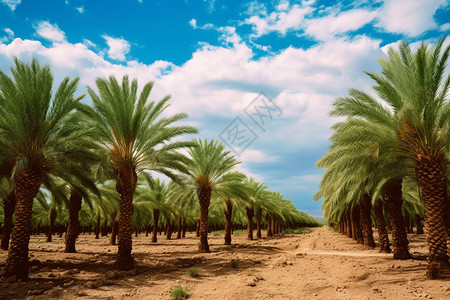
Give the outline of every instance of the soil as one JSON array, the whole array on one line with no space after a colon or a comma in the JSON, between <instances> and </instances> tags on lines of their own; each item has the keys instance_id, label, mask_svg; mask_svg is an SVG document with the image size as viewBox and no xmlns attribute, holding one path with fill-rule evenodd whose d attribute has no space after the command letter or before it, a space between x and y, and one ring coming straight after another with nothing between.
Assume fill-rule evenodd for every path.
<instances>
[{"instance_id":1,"label":"soil","mask_svg":"<svg viewBox=\"0 0 450 300\"><path fill-rule=\"evenodd\" d=\"M354 241L326 227L309 229L304 234L293 234L282 237L248 241L245 233L233 237L232 246L223 245L224 235L208 234L211 252L206 254L198 253L198 240L193 233L187 234L185 239L166 240L164 236L158 236L159 242L153 245L150 236L133 237L133 253L138 265L137 269L126 272L117 272L113 266L118 247L109 245L109 236L95 240L94 235L80 235L77 241L77 253L72 254L64 253L64 239L55 236L52 243L45 243L45 236L32 236L30 243L30 259L32 264L29 282L0 281L0 299L171 299L170 289L178 285L187 290L191 299L450 299L450 277L432 281L425 278L427 252L424 235L409 234L410 249L415 259L399 261L393 259L391 254L381 254L376 250L368 250ZM185 272L192 267L199 270L199 277L192 277ZM4 265L8 251L0 251L0 264Z\"/></svg>"}]
</instances>

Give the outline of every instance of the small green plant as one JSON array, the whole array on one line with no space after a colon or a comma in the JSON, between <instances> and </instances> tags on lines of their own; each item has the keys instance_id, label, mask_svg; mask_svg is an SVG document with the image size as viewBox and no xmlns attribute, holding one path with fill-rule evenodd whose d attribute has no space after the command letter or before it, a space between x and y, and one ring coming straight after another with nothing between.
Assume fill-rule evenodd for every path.
<instances>
[{"instance_id":1,"label":"small green plant","mask_svg":"<svg viewBox=\"0 0 450 300\"><path fill-rule=\"evenodd\" d=\"M225 232L221 231L215 231L213 235L214 236L219 236L223 234Z\"/></svg>"},{"instance_id":2,"label":"small green plant","mask_svg":"<svg viewBox=\"0 0 450 300\"><path fill-rule=\"evenodd\" d=\"M243 234L247 232L248 231L242 230L235 230L234 232L233 230L233 235L238 236Z\"/></svg>"},{"instance_id":3,"label":"small green plant","mask_svg":"<svg viewBox=\"0 0 450 300\"><path fill-rule=\"evenodd\" d=\"M300 228L290 229L284 229L281 234L283 237L286 234L301 234L305 232L307 228L305 227L298 227Z\"/></svg>"},{"instance_id":4,"label":"small green plant","mask_svg":"<svg viewBox=\"0 0 450 300\"><path fill-rule=\"evenodd\" d=\"M198 277L199 275L199 269L195 268L191 268L187 270L186 269L186 274L187 274L192 277Z\"/></svg>"},{"instance_id":5,"label":"small green plant","mask_svg":"<svg viewBox=\"0 0 450 300\"><path fill-rule=\"evenodd\" d=\"M190 295L189 296L188 289L186 288L184 288L180 286L172 286L170 290L170 294L171 298L175 300L179 300L188 299Z\"/></svg>"}]
</instances>

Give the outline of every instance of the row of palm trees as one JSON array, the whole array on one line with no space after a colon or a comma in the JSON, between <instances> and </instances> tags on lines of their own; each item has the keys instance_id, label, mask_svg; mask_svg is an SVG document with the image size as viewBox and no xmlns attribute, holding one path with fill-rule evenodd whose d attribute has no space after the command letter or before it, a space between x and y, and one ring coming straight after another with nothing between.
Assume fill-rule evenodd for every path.
<instances>
[{"instance_id":1,"label":"row of palm trees","mask_svg":"<svg viewBox=\"0 0 450 300\"><path fill-rule=\"evenodd\" d=\"M328 152L315 165L326 169L316 199L324 198L322 207L328 222L340 224L341 231L355 235L361 229L350 224L362 224L362 235L367 246L375 245L370 238L372 224L371 211L375 214L376 223L380 234L380 247L387 252L389 247L383 216L389 215L393 238L394 258L401 259L410 258L405 225L412 219L419 225L424 214L428 248L430 253L427 276L435 279L449 270L449 251L447 244L449 239L450 221L449 185L450 107L449 94L450 76L446 69L450 48L443 38L434 46L423 43L414 52L406 42L401 43L398 51L390 48L387 58L379 58L381 74L365 72L375 82L373 89L377 96L352 88L348 97L338 98L330 115L347 118L333 126L334 132Z\"/></svg>"},{"instance_id":2,"label":"row of palm trees","mask_svg":"<svg viewBox=\"0 0 450 300\"><path fill-rule=\"evenodd\" d=\"M8 248L9 234L12 230L7 260L2 277L14 276L25 281L28 277L28 247L33 218L33 203L37 202L43 208L48 207L51 225L57 218L57 203L67 202L68 212L66 242L66 252L74 252L76 239L80 230L80 215L84 202L91 210L97 210L96 223L101 222L100 211L108 214L114 237L118 238L117 268L125 270L133 268L132 245L133 220L139 223L152 213L154 231L158 226L158 215L163 214L166 224L173 221L164 211L169 202L180 203L178 218L186 219L190 209L184 210L182 204L199 202L199 218L200 251L209 252L207 236L211 199L224 202L228 222L233 206L245 201L249 225L256 209L256 222L260 224L264 211L270 223L294 224L301 222L316 224L311 218L298 212L289 200L284 200L281 194L268 192L264 185L247 178L233 169L239 163L222 145L215 141L190 140L185 136L197 133L197 129L180 123L188 115L181 113L167 116L169 95L158 101L148 101L154 83L148 83L139 91L137 81L124 76L120 83L114 76L96 79L96 90L88 86L88 92L92 102L91 106L81 102L83 96L75 96L79 79L65 78L52 94L53 78L49 66L41 67L35 58L30 64L16 59L10 76L0 71L0 176L2 180L4 221L1 247ZM173 181L166 185L153 177L156 173L163 174ZM268 199L273 199L273 206L282 206L273 209L267 214Z\"/></svg>"}]
</instances>

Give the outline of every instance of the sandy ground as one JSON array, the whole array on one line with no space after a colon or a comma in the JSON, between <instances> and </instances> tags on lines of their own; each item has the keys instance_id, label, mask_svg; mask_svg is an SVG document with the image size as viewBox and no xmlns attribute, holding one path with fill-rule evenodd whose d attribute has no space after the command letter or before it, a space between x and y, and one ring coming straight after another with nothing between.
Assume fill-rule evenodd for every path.
<instances>
[{"instance_id":1,"label":"sandy ground","mask_svg":"<svg viewBox=\"0 0 450 300\"><path fill-rule=\"evenodd\" d=\"M45 236L33 236L30 243L30 255L33 265L29 282L0 282L0 299L46 299L50 298L67 299L170 299L170 288L178 285L188 289L191 299L450 299L450 278L435 280L425 280L426 260L426 249L423 235L409 234L411 251L417 260L395 261L390 254L381 254L374 250L365 250L363 246L325 227L306 230L302 235L288 235L283 237L248 241L245 234L233 237L233 246L223 246L223 234L219 236L210 235L211 253L201 254L197 252L198 239L192 234L188 234L186 239L167 241L163 235L157 244L152 244L149 237L142 235L133 239L133 253L139 265L138 272L116 272L113 267L117 246L109 246L109 239L105 237L95 240L93 235L81 235L78 240L77 248L79 252L75 254L62 253L64 240L55 236L53 243L45 243ZM194 278L185 273L188 268L198 268L200 277ZM8 252L0 251L0 264L4 264Z\"/></svg>"}]
</instances>

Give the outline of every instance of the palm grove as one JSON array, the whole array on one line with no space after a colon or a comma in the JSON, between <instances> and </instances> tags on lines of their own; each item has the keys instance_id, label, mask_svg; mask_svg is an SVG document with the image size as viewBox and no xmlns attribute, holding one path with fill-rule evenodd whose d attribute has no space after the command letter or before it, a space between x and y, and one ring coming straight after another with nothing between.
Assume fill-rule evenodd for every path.
<instances>
[{"instance_id":1,"label":"palm grove","mask_svg":"<svg viewBox=\"0 0 450 300\"><path fill-rule=\"evenodd\" d=\"M154 83L150 81L139 90L137 80L130 80L126 75L119 82L114 76L96 79L96 89L87 87L92 103L91 107L81 102L83 96L75 96L79 79L65 78L53 93L53 77L49 66L42 67L35 58L29 63L15 59L11 77L0 71L0 193L3 199L1 249L9 251L3 274L4 278L15 276L23 280L28 279L29 266L28 249L31 233L48 232L47 241L51 241L53 232L65 233L65 252L76 252L76 238L82 232L89 232L94 229L96 237L110 233L110 244L118 244L116 266L123 270L134 268L135 264L132 254L132 234L152 232L152 242L157 242L157 233L163 231L169 240L175 230L178 238L183 238L187 229L195 230L200 238L199 251L209 252L207 234L212 228L225 230L225 244L230 244L232 230L237 226L248 228L248 238L253 239L253 226L256 222L257 237L261 239L261 230L266 227L268 236L281 233L283 228L320 225L315 219L296 209L292 202L277 192L269 191L265 185L238 172L234 168L239 162L219 142L198 139L188 140L185 136L197 133L196 129L179 122L188 117L183 112L167 117L169 95L158 101L148 100ZM171 179L168 184L154 177L161 173Z\"/></svg>"},{"instance_id":2,"label":"palm grove","mask_svg":"<svg viewBox=\"0 0 450 300\"><path fill-rule=\"evenodd\" d=\"M331 115L347 118L334 125L330 149L315 165L326 169L315 199L324 198L322 206L328 222L339 226L339 231L371 248L375 246L372 234L372 212L378 229L380 252L391 252L387 224L392 232L393 259L410 259L407 234L415 223L418 233L423 233L422 224L424 220L429 250L428 278L436 278L449 271L449 251L450 211L448 174L450 135L450 102L448 98L450 77L446 69L450 48L445 46L445 37L434 46L423 43L415 51L405 42L400 43L398 52L391 48L386 58L379 58L381 74L365 73L375 82L373 89L378 98L361 90L351 89L348 97L338 98L334 103Z\"/></svg>"}]
</instances>

